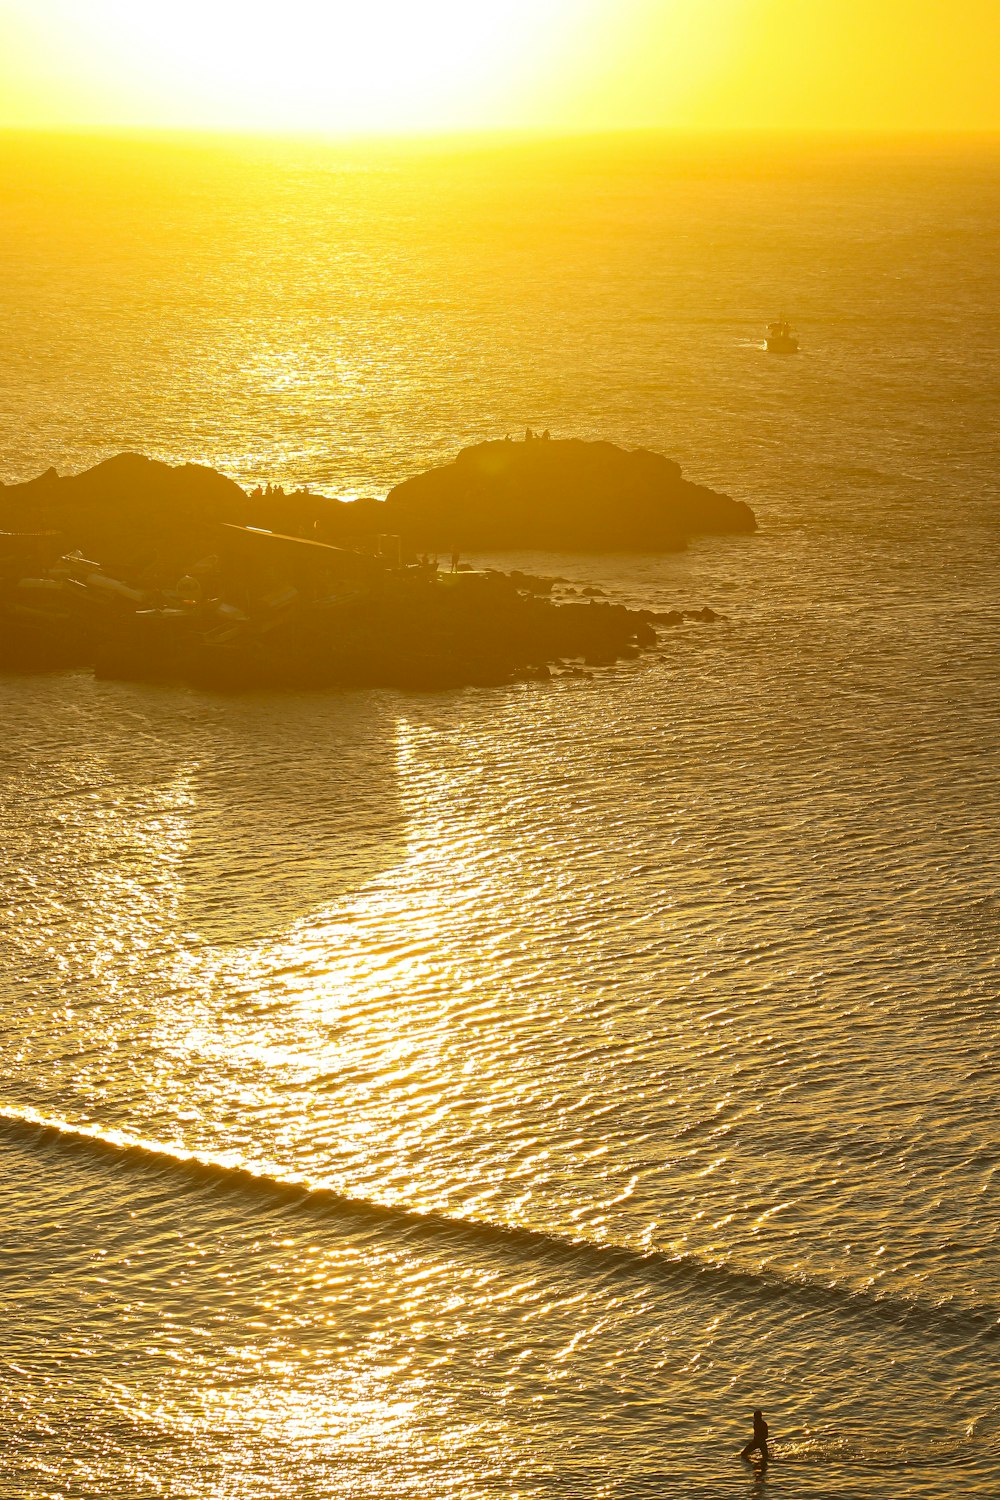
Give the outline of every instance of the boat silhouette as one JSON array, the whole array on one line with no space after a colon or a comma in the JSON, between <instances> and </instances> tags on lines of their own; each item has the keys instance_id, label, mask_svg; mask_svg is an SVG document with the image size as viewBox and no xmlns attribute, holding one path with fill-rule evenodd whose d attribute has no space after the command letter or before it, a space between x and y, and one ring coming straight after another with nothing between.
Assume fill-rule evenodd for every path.
<instances>
[{"instance_id":1,"label":"boat silhouette","mask_svg":"<svg viewBox=\"0 0 1000 1500\"><path fill-rule=\"evenodd\" d=\"M770 353L789 354L799 352L799 344L797 336L793 333L791 325L781 317L768 325L765 343L765 349Z\"/></svg>"}]
</instances>

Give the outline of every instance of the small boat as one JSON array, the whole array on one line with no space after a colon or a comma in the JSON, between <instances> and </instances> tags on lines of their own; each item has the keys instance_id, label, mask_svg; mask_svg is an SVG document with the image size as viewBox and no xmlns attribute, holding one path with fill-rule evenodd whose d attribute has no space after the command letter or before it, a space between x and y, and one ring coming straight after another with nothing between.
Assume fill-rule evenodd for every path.
<instances>
[{"instance_id":1,"label":"small boat","mask_svg":"<svg viewBox=\"0 0 1000 1500\"><path fill-rule=\"evenodd\" d=\"M765 346L767 352L783 354L789 354L799 352L799 344L797 336L792 332L791 325L782 317L768 325Z\"/></svg>"}]
</instances>

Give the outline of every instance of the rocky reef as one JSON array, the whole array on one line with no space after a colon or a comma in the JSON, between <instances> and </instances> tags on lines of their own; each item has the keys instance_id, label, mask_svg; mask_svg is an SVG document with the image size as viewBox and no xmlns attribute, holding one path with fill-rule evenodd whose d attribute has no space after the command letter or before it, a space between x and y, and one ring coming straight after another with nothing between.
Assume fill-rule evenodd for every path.
<instances>
[{"instance_id":1,"label":"rocky reef","mask_svg":"<svg viewBox=\"0 0 1000 1500\"><path fill-rule=\"evenodd\" d=\"M208 467L168 465L132 454L119 455L82 474L61 478L53 471L25 484L0 486L0 666L25 671L81 665L109 677L187 681L224 688L351 685L438 686L493 684L615 662L655 646L658 627L681 624L686 617L675 610L659 616L608 602L595 587L581 595L554 579L468 567L459 552L505 547L590 547L680 545L691 529L752 530L748 508L682 480L676 466L651 454L626 454L610 445L533 439L523 444L491 443L465 451L454 464L399 485L384 501L343 502L269 486L250 493ZM447 571L427 554L445 548L450 556ZM613 475L625 475L616 507L612 500ZM715 619L711 609L687 614L687 618Z\"/></svg>"}]
</instances>

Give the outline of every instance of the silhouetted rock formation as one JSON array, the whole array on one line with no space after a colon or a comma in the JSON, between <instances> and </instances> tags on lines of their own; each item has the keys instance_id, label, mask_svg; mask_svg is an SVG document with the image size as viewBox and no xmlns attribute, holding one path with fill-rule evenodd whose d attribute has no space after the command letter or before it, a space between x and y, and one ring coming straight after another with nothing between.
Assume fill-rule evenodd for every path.
<instances>
[{"instance_id":1,"label":"silhouetted rock formation","mask_svg":"<svg viewBox=\"0 0 1000 1500\"><path fill-rule=\"evenodd\" d=\"M682 623L680 613L659 617L596 599L593 586L554 597L556 579L471 569L454 558L447 574L413 549L528 547L581 548L679 546L692 530L751 530L755 522L747 507L682 480L677 466L650 453L626 453L611 444L533 440L524 444L492 443L465 451L454 464L397 487L384 502L342 502L268 486L251 494L207 467L168 465L127 453L67 479L50 472L25 484L0 487L0 664L24 671L87 665L103 676L184 680L219 686L451 685L500 683L548 673L550 664L569 658L600 666L656 645L656 625Z\"/></svg>"},{"instance_id":2,"label":"silhouetted rock formation","mask_svg":"<svg viewBox=\"0 0 1000 1500\"><path fill-rule=\"evenodd\" d=\"M437 549L499 550L533 548L552 550L678 550L697 533L747 533L756 530L755 516L746 504L684 479L677 463L645 449L626 451L609 442L538 438L530 435L525 442L491 441L463 450L454 462L395 485L386 498L386 527L414 546Z\"/></svg>"},{"instance_id":3,"label":"silhouetted rock formation","mask_svg":"<svg viewBox=\"0 0 1000 1500\"><path fill-rule=\"evenodd\" d=\"M53 469L26 483L0 487L0 526L9 531L49 530L62 536L62 550L80 549L89 557L99 557L106 567L132 572L152 564L173 578L189 557L210 549L218 521L247 522L250 503L241 487L210 468L191 464L176 467L126 452L79 474L61 477Z\"/></svg>"},{"instance_id":4,"label":"silhouetted rock formation","mask_svg":"<svg viewBox=\"0 0 1000 1500\"><path fill-rule=\"evenodd\" d=\"M389 491L384 503L373 499L345 502L304 491L287 494L278 486L247 492L211 468L190 464L175 467L134 454L117 455L80 474L61 477L53 470L25 483L0 487L0 530L58 534L62 550L78 549L110 566L132 571L152 567L164 578L172 577L192 557L212 549L220 521L356 547L386 533L399 536L406 548L425 550L677 550L694 534L750 533L757 525L748 505L684 479L676 462L644 449L628 451L608 442L533 438L526 442L492 441L462 450L454 462L406 480Z\"/></svg>"}]
</instances>

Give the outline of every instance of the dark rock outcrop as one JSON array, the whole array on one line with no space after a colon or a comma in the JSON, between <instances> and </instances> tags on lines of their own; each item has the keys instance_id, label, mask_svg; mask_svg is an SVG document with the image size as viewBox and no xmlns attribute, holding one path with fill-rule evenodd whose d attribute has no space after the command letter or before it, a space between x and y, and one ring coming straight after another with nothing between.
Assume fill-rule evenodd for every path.
<instances>
[{"instance_id":1,"label":"dark rock outcrop","mask_svg":"<svg viewBox=\"0 0 1000 1500\"><path fill-rule=\"evenodd\" d=\"M531 439L522 444L489 443L464 451L455 463L398 486L385 501L342 502L268 486L250 493L208 467L168 465L132 454L119 455L82 474L60 478L53 470L28 483L0 487L0 668L32 671L86 665L105 676L199 682L218 686L451 685L500 683L547 676L551 665L571 659L599 667L656 646L656 625L717 618L710 609L656 616L605 601L595 586L558 594L559 579L458 567L447 573L416 552L536 547L563 550L679 547L695 531L750 531L756 524L747 506L683 480L676 464L648 452L627 453L609 444Z\"/></svg>"},{"instance_id":2,"label":"dark rock outcrop","mask_svg":"<svg viewBox=\"0 0 1000 1500\"><path fill-rule=\"evenodd\" d=\"M754 515L746 504L684 479L676 462L644 449L627 451L609 442L531 438L523 442L491 441L463 450L454 462L409 479L390 490L385 503L385 530L399 534L409 545L435 550L458 548L473 550L539 549L568 551L679 550L693 534L749 533L757 529Z\"/></svg>"},{"instance_id":3,"label":"dark rock outcrop","mask_svg":"<svg viewBox=\"0 0 1000 1500\"><path fill-rule=\"evenodd\" d=\"M132 453L122 453L78 474L61 476L53 469L28 482L0 486L0 533L49 533L60 541L56 552L79 550L124 576L143 576L147 581L170 582L196 558L216 548L220 522L356 546L386 530L381 501L342 502L305 491L287 493L279 487L247 493L236 483L209 467L195 464L172 465Z\"/></svg>"},{"instance_id":4,"label":"dark rock outcrop","mask_svg":"<svg viewBox=\"0 0 1000 1500\"><path fill-rule=\"evenodd\" d=\"M289 494L270 487L250 493L211 468L193 464L173 466L135 454L123 453L79 474L61 477L53 470L25 483L0 487L0 531L52 533L61 538L62 548L100 557L106 566L133 572L153 563L165 579L210 547L219 522L256 527L356 548L385 533L401 537L404 547L423 551L535 549L565 551L678 550L695 534L749 533L757 529L753 513L745 503L684 479L676 462L644 449L628 451L608 442L533 438L525 442L492 441L462 450L453 463L415 476L390 490L384 502L371 499L345 502L304 491Z\"/></svg>"},{"instance_id":5,"label":"dark rock outcrop","mask_svg":"<svg viewBox=\"0 0 1000 1500\"><path fill-rule=\"evenodd\" d=\"M123 453L81 473L62 477L53 470L25 483L0 487L0 528L10 531L48 530L61 536L63 550L79 549L111 568L131 572L154 560L173 577L189 555L208 550L219 521L247 522L250 501L241 487L210 468L191 464L174 467L133 453Z\"/></svg>"}]
</instances>

